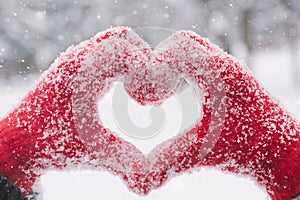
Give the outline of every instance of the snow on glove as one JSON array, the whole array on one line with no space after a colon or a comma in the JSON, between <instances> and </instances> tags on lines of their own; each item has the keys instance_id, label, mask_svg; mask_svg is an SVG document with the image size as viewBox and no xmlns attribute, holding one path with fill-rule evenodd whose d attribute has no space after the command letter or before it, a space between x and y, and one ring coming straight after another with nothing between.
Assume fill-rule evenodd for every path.
<instances>
[{"instance_id":1,"label":"snow on glove","mask_svg":"<svg viewBox=\"0 0 300 200\"><path fill-rule=\"evenodd\" d=\"M159 47L165 49L163 57L167 57L166 61L176 71L192 78L195 82L202 83L203 89L209 99L206 104L211 111L207 114L204 110L204 117L210 117L210 127L206 132L199 128L190 131L196 138L192 144L184 147L185 155L165 163L157 159L155 169L159 164L162 171L171 169L177 173L203 166L214 166L230 172L249 175L265 188L273 200L289 200L300 194L300 124L271 97L252 75L248 68L207 40L192 32L182 31L175 34L160 44ZM161 151L170 152L163 158L168 159L168 155L175 155L174 144L161 144ZM220 120L212 118L219 115Z\"/></svg>"},{"instance_id":2,"label":"snow on glove","mask_svg":"<svg viewBox=\"0 0 300 200\"><path fill-rule=\"evenodd\" d=\"M61 169L78 167L97 166L105 167L105 161L112 159L117 159L118 155L113 155L117 158L111 158L111 152L114 152L115 145L118 141L115 136L99 124L91 128L86 127L85 131L80 129L80 123L88 124L93 120L97 120L96 103L96 99L90 99L86 102L80 102L80 96L84 94L92 94L88 97L94 98L93 92L107 91L107 86L111 77L115 77L127 71L124 59L128 53L125 49L138 49L149 46L128 28L112 28L98 34L89 40L85 41L78 45L70 47L65 53L61 54L51 66L50 69L45 72L37 86L25 97L17 108L0 121L0 174L7 178L13 184L21 190L24 194L30 192L35 181L46 169ZM88 77L81 73L88 71L89 61L88 57L95 54L99 54L97 66L95 73L99 74L96 85L91 85ZM130 158L126 160L131 164L124 163L127 167L136 163ZM137 152L138 150L127 147L126 151ZM86 118L78 118L80 113L84 113Z\"/></svg>"}]
</instances>

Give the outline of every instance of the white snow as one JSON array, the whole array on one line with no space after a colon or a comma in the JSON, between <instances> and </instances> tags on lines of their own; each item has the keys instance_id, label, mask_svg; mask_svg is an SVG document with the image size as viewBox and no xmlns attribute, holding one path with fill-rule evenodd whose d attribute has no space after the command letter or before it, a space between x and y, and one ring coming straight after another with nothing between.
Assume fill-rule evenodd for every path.
<instances>
[{"instance_id":1,"label":"white snow","mask_svg":"<svg viewBox=\"0 0 300 200\"><path fill-rule=\"evenodd\" d=\"M126 92L123 86L122 82L115 82L114 85L101 101L99 103L99 117L104 125L115 133L120 137L134 144L142 153L147 154L157 145L183 132L196 123L199 118L201 118L201 108L198 104L195 95L190 87L188 87L177 93L167 100L160 106L149 106L151 105L142 106L132 99L130 97ZM126 124L120 122L119 118L125 119ZM159 120L161 122L154 122ZM141 136L148 136L146 138Z\"/></svg>"},{"instance_id":2,"label":"white snow","mask_svg":"<svg viewBox=\"0 0 300 200\"><path fill-rule=\"evenodd\" d=\"M90 171L82 172L75 171L69 172L50 172L42 177L41 183L44 185L44 191L43 200L80 200L84 199L93 200L103 199L108 200L164 200L169 199L180 200L184 199L193 200L205 199L206 200L242 200L266 200L267 196L255 183L250 180L232 175L222 173L220 171L204 168L199 172L195 172L191 174L187 174L174 178L159 189L152 191L147 197L141 197L134 193L129 191L119 177L111 175L107 172L94 172Z\"/></svg>"}]
</instances>

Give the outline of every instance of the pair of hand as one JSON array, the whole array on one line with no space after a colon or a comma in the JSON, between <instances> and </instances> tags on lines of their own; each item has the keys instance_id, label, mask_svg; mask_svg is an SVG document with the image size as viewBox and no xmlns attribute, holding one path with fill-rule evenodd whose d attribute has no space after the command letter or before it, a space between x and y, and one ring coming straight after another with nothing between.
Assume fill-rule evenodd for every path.
<instances>
[{"instance_id":1,"label":"pair of hand","mask_svg":"<svg viewBox=\"0 0 300 200\"><path fill-rule=\"evenodd\" d=\"M129 28L117 27L100 33L88 40L68 49L65 53L61 54L43 75L40 81L15 109L0 122L0 173L24 193L30 192L35 181L47 169L89 168L108 170L120 176L132 191L141 194L146 194L163 184L171 175L203 166L215 166L231 172L249 175L256 179L258 183L265 187L272 199L285 200L295 197L300 191L300 159L300 145L299 141L300 125L272 99L251 74L248 69L216 46L194 33L186 31L177 32L163 42L154 50ZM122 80L129 95L141 104L159 104L179 90L183 82L188 82L195 88L203 91L203 117L188 131L159 145L146 157L133 145L121 139L104 127L99 120L97 114L97 100L103 96L115 80Z\"/></svg>"}]
</instances>

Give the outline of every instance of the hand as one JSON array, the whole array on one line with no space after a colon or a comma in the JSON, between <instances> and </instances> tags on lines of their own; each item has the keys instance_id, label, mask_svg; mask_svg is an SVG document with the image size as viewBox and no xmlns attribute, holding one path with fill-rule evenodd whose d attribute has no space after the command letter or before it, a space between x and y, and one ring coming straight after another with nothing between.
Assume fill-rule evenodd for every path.
<instances>
[{"instance_id":1,"label":"hand","mask_svg":"<svg viewBox=\"0 0 300 200\"><path fill-rule=\"evenodd\" d=\"M248 68L210 42L191 32L183 31L176 33L160 45L167 49L164 53L169 55L169 66L173 66L174 70L184 73L202 87L208 100L204 105L208 107L203 112L203 119L208 118L209 128L203 132L203 126L190 131L192 135L198 136L194 143L185 147L186 156L176 157L170 162L157 161L156 165L164 164L165 169L176 168L172 171L179 172L201 166L215 166L227 171L251 176L260 184L265 187L270 196L275 200L288 200L300 194L300 124L272 98L252 75ZM172 156L172 145L162 146Z\"/></svg>"},{"instance_id":2,"label":"hand","mask_svg":"<svg viewBox=\"0 0 300 200\"><path fill-rule=\"evenodd\" d=\"M84 102L83 106L80 101L80 95L88 94L92 92L97 92L108 86L110 78L116 77L128 70L124 64L120 60L124 58L116 56L124 55L125 48L130 47L133 49L142 48L145 43L134 33L128 28L121 27L119 28L113 28L98 34L92 38L76 46L70 48L57 59L43 75L39 82L32 91L30 91L17 108L0 121L0 174L4 176L24 193L30 192L35 181L45 170L50 169L76 168L85 166L104 166L103 159L98 153L112 150L109 145L115 142L114 136L106 130L100 125L88 128L82 131L79 126L83 123L83 119L79 118L80 112L85 114L86 124L93 120L97 120L95 109L96 109L95 99L89 102ZM81 73L89 71L88 66L89 59L94 59L95 54L99 55L96 69L100 79L95 81L95 88L84 88L92 85L82 82L88 77ZM114 62L111 68L102 66L110 64ZM110 48L118 50L113 52Z\"/></svg>"}]
</instances>

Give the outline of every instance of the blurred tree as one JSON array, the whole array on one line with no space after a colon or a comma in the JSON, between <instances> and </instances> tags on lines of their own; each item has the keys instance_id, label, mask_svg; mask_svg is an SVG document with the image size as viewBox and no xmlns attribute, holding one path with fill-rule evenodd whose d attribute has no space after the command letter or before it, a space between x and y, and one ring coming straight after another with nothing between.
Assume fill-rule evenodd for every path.
<instances>
[{"instance_id":1,"label":"blurred tree","mask_svg":"<svg viewBox=\"0 0 300 200\"><path fill-rule=\"evenodd\" d=\"M299 40L300 32L299 34L300 28L300 5L299 1L287 0L281 0L281 2L288 12L287 13L287 21L284 25L287 33L287 37L286 37L290 52L291 62L292 71L295 85L300 88L300 65L299 56L300 58Z\"/></svg>"},{"instance_id":2,"label":"blurred tree","mask_svg":"<svg viewBox=\"0 0 300 200\"><path fill-rule=\"evenodd\" d=\"M46 69L56 56L70 45L81 41L110 26L123 25L134 27L161 27L170 29L169 34L172 30L191 29L209 38L220 46L226 51L245 61L251 66L252 54L262 48L269 49L286 46L290 49L291 60L294 79L300 86L299 53L299 36L300 22L299 18L300 0L281 0L277 1L269 0L260 1L232 0L225 1L221 0L162 0L154 0L150 1L142 0L85 0L12 0L8 1L0 1L0 75L3 77L18 73L36 72ZM164 29L166 36L168 31Z\"/></svg>"}]
</instances>

